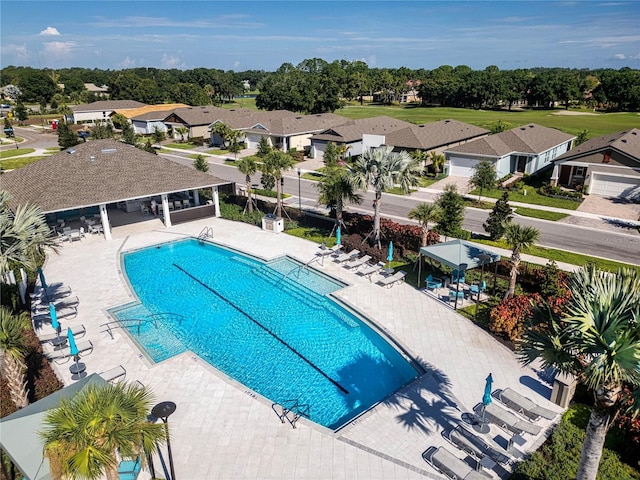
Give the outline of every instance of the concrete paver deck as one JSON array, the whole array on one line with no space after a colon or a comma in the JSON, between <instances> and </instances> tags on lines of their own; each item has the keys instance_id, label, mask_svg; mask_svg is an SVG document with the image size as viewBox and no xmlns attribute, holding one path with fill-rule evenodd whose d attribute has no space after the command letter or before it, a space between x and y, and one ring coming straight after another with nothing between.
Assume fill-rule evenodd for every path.
<instances>
[{"instance_id":1,"label":"concrete paver deck","mask_svg":"<svg viewBox=\"0 0 640 480\"><path fill-rule=\"evenodd\" d=\"M547 401L551 389L534 369L520 366L513 353L443 303L405 283L386 289L329 261L313 266L350 284L334 296L366 315L381 332L391 337L426 370L419 379L335 433L303 419L293 428L280 422L272 410L270 401L223 375L189 351L158 364L151 364L124 331L115 329L112 339L103 325L112 320L105 310L134 300L120 269L120 252L190 236L197 236L204 226L213 226L215 241L267 259L287 254L306 262L315 256L316 244L282 234L266 232L252 226L219 219L207 219L165 228L155 221L115 228L112 242L96 236L61 247L60 255L50 254L44 268L48 281L66 283L80 299L77 318L63 322L63 328L84 324L95 351L83 359L89 373L105 371L121 363L127 370L127 381L139 380L154 391L157 401L172 400L179 406L169 421L177 478L201 479L266 478L291 479L405 479L442 477L423 461L420 454L430 446L447 445L440 433L459 422L463 413L468 412L482 399L485 377L492 371L495 388L511 388L556 411L560 409ZM65 384L72 383L68 365L52 365ZM509 435L491 426L490 437L505 445ZM526 452L544 440L545 431L519 448ZM492 476L505 478L508 472L498 467ZM464 460L466 456L449 444L449 448ZM158 289L172 289L158 279ZM537 422L546 428L551 422Z\"/></svg>"}]
</instances>

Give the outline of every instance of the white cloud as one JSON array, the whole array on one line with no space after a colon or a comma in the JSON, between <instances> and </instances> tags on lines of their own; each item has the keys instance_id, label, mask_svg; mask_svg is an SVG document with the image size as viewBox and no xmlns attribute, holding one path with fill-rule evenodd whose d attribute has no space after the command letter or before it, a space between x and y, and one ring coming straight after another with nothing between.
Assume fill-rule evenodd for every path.
<instances>
[{"instance_id":1,"label":"white cloud","mask_svg":"<svg viewBox=\"0 0 640 480\"><path fill-rule=\"evenodd\" d=\"M377 63L377 59L376 55L371 55L365 59L364 60L367 65L372 67L376 65Z\"/></svg>"},{"instance_id":2,"label":"white cloud","mask_svg":"<svg viewBox=\"0 0 640 480\"><path fill-rule=\"evenodd\" d=\"M233 64L233 68L236 69L240 67L241 63L240 61L235 61Z\"/></svg>"},{"instance_id":3,"label":"white cloud","mask_svg":"<svg viewBox=\"0 0 640 480\"><path fill-rule=\"evenodd\" d=\"M165 53L161 59L161 68L181 68L185 66L185 65L181 58L176 56L172 56Z\"/></svg>"},{"instance_id":4,"label":"white cloud","mask_svg":"<svg viewBox=\"0 0 640 480\"><path fill-rule=\"evenodd\" d=\"M59 31L54 27L49 26L39 33L40 36L57 36L61 35Z\"/></svg>"},{"instance_id":5,"label":"white cloud","mask_svg":"<svg viewBox=\"0 0 640 480\"><path fill-rule=\"evenodd\" d=\"M2 56L8 57L12 56L16 58L16 59L25 60L29 59L31 56L26 45L6 44L8 45L3 45L0 49Z\"/></svg>"},{"instance_id":6,"label":"white cloud","mask_svg":"<svg viewBox=\"0 0 640 480\"><path fill-rule=\"evenodd\" d=\"M53 42L44 42L44 53L46 56L57 57L63 57L68 56L71 52L77 45L75 42L60 42L57 41Z\"/></svg>"},{"instance_id":7,"label":"white cloud","mask_svg":"<svg viewBox=\"0 0 640 480\"><path fill-rule=\"evenodd\" d=\"M124 69L131 68L136 66L136 62L128 56L118 64L118 68Z\"/></svg>"},{"instance_id":8,"label":"white cloud","mask_svg":"<svg viewBox=\"0 0 640 480\"><path fill-rule=\"evenodd\" d=\"M619 53L614 55L613 58L619 60L625 60L627 58L625 54Z\"/></svg>"}]
</instances>

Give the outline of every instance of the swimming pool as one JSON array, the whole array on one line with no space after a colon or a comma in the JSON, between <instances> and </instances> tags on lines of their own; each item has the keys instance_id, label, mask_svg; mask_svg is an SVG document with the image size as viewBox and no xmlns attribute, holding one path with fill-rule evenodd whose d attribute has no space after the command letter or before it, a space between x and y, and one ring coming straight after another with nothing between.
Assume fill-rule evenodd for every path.
<instances>
[{"instance_id":1,"label":"swimming pool","mask_svg":"<svg viewBox=\"0 0 640 480\"><path fill-rule=\"evenodd\" d=\"M329 294L343 287L343 283L310 269L287 257L265 262L235 251L192 239L155 246L122 254L123 270L140 302L110 310L153 360L159 362L189 349L219 370L275 403L287 405L294 401L307 410L312 421L333 429L337 428L416 378L419 374L400 353L357 316L334 301Z\"/></svg>"}]
</instances>

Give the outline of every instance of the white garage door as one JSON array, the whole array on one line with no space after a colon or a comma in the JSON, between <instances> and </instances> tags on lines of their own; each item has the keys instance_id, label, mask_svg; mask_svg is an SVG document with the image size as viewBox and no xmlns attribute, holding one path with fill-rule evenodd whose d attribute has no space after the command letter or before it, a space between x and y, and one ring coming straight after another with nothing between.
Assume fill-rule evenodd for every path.
<instances>
[{"instance_id":1,"label":"white garage door","mask_svg":"<svg viewBox=\"0 0 640 480\"><path fill-rule=\"evenodd\" d=\"M599 195L609 197L636 198L640 198L640 178L630 178L608 175L594 174L593 184L591 190L591 194Z\"/></svg>"},{"instance_id":2,"label":"white garage door","mask_svg":"<svg viewBox=\"0 0 640 480\"><path fill-rule=\"evenodd\" d=\"M247 134L246 137L247 148L257 148L262 137L261 135L257 134Z\"/></svg>"},{"instance_id":3,"label":"white garage door","mask_svg":"<svg viewBox=\"0 0 640 480\"><path fill-rule=\"evenodd\" d=\"M473 169L477 163L477 161L469 159L459 158L450 158L450 166L449 175L453 176L466 177L470 177L474 174Z\"/></svg>"}]
</instances>

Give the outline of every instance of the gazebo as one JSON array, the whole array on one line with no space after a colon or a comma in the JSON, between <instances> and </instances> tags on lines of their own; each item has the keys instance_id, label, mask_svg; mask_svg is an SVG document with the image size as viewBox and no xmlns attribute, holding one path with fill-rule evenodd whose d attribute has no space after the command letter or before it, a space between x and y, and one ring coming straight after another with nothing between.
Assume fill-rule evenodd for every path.
<instances>
[{"instance_id":1,"label":"gazebo","mask_svg":"<svg viewBox=\"0 0 640 480\"><path fill-rule=\"evenodd\" d=\"M500 255L481 247L475 243L459 239L450 241L420 248L418 280L420 286L421 276L422 255L431 258L459 272L463 272L466 270L485 266L492 263L496 263L496 270L494 275L497 275L497 263L500 259ZM457 308L457 296L456 300L454 308Z\"/></svg>"}]
</instances>

